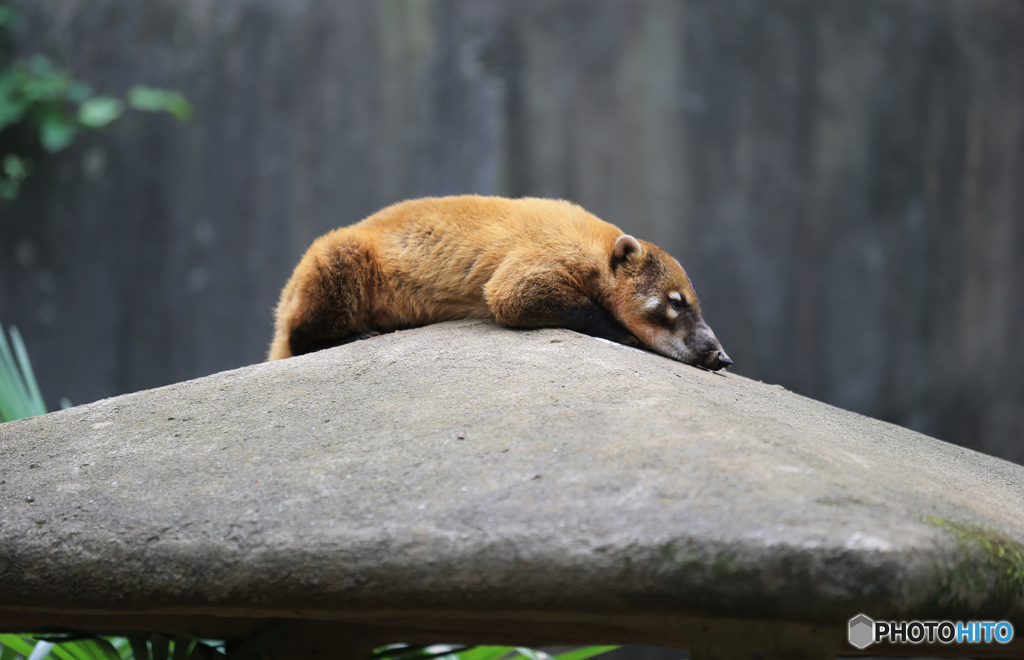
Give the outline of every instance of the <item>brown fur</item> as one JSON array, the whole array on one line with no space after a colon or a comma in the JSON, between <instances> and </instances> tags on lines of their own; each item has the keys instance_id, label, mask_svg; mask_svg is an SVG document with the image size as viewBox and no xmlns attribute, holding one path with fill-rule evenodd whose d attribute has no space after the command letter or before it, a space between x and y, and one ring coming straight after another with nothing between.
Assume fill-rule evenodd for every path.
<instances>
[{"instance_id":1,"label":"brown fur","mask_svg":"<svg viewBox=\"0 0 1024 660\"><path fill-rule=\"evenodd\" d=\"M276 312L275 335L268 358L274 360L325 348L370 334L461 318L494 318L513 328L564 327L625 343L639 343L673 358L715 369L730 363L704 322L691 283L677 262L654 245L625 236L614 226L565 201L465 196L411 200L393 205L352 226L335 230L314 241L283 290ZM678 306L666 296L673 292L680 294ZM661 302L657 308L651 306L657 296Z\"/></svg>"}]
</instances>

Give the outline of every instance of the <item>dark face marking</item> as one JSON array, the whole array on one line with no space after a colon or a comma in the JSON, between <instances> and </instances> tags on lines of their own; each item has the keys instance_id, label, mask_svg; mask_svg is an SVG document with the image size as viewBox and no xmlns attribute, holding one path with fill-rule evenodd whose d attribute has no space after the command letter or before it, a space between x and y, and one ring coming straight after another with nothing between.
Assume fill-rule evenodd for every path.
<instances>
[{"instance_id":1,"label":"dark face marking","mask_svg":"<svg viewBox=\"0 0 1024 660\"><path fill-rule=\"evenodd\" d=\"M682 305L667 299L658 306L654 308L646 310L645 319L650 323L667 329L677 334L681 332L688 333L703 321L702 316L689 306Z\"/></svg>"},{"instance_id":2,"label":"dark face marking","mask_svg":"<svg viewBox=\"0 0 1024 660\"><path fill-rule=\"evenodd\" d=\"M635 277L637 282L637 289L641 294L648 295L664 294L664 284L668 274L660 259L650 252L647 252L640 268Z\"/></svg>"}]
</instances>

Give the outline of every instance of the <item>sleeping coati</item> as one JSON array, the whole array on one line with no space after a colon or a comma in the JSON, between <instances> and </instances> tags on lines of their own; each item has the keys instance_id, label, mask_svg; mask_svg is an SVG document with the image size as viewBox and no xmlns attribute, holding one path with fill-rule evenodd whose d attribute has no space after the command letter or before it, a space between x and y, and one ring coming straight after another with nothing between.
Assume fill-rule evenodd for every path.
<instances>
[{"instance_id":1,"label":"sleeping coati","mask_svg":"<svg viewBox=\"0 0 1024 660\"><path fill-rule=\"evenodd\" d=\"M513 199L472 196L414 199L387 207L356 224L332 231L316 240L303 257L283 290L276 312L275 335L269 353L270 360L304 354L380 333L461 318L493 318L511 328L562 327L629 345L641 345L676 360L714 370L733 364L704 319L688 276L677 261L654 245L636 239L569 202L534 198Z\"/></svg>"}]
</instances>

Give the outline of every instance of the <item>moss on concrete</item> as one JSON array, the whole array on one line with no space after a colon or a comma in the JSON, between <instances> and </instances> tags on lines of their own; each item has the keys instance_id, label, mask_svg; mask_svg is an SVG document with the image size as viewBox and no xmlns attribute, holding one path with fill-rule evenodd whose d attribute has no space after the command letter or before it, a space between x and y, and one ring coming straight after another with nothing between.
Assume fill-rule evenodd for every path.
<instances>
[{"instance_id":1,"label":"moss on concrete","mask_svg":"<svg viewBox=\"0 0 1024 660\"><path fill-rule=\"evenodd\" d=\"M928 515L927 521L937 527L947 530L956 536L962 559L945 569L939 578L938 603L959 613L967 610L988 618L1011 619L1018 624L1024 621L1024 544L993 527Z\"/></svg>"}]
</instances>

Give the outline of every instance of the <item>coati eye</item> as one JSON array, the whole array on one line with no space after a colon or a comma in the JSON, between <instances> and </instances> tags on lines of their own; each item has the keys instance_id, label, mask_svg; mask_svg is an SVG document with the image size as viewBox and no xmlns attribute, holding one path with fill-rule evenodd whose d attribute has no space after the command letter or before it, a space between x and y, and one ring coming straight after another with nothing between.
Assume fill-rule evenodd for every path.
<instances>
[{"instance_id":1,"label":"coati eye","mask_svg":"<svg viewBox=\"0 0 1024 660\"><path fill-rule=\"evenodd\" d=\"M688 305L687 301L677 292L669 293L669 300L671 305L674 309L679 310L686 308Z\"/></svg>"}]
</instances>

